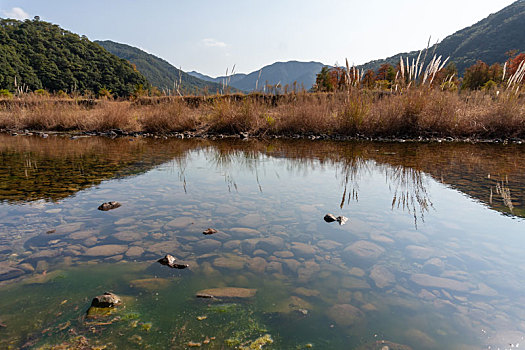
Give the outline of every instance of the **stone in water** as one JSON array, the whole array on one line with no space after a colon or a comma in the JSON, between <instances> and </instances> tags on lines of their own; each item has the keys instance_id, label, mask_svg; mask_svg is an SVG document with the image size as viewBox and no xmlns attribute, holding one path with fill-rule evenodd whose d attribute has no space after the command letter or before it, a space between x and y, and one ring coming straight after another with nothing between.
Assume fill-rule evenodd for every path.
<instances>
[{"instance_id":1,"label":"stone in water","mask_svg":"<svg viewBox=\"0 0 525 350\"><path fill-rule=\"evenodd\" d=\"M121 206L120 202L112 201L111 202L107 202L102 204L98 207L98 210L105 211L115 209Z\"/></svg>"},{"instance_id":2,"label":"stone in water","mask_svg":"<svg viewBox=\"0 0 525 350\"><path fill-rule=\"evenodd\" d=\"M324 217L325 222L329 222L330 223L338 220L337 219L333 214L326 214Z\"/></svg>"},{"instance_id":3,"label":"stone in water","mask_svg":"<svg viewBox=\"0 0 525 350\"><path fill-rule=\"evenodd\" d=\"M168 266L172 268L180 269L184 269L190 266L187 264L178 264L173 256L169 254L166 254L164 258L159 259L158 261L160 264Z\"/></svg>"},{"instance_id":4,"label":"stone in water","mask_svg":"<svg viewBox=\"0 0 525 350\"><path fill-rule=\"evenodd\" d=\"M202 233L205 235L209 235L213 234L217 232L217 230L212 228L209 228Z\"/></svg>"}]
</instances>

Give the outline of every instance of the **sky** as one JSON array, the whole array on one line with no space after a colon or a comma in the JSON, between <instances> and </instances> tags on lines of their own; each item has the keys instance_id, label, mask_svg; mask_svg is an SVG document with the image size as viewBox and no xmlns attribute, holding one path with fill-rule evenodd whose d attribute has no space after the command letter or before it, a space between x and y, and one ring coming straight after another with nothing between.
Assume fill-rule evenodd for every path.
<instances>
[{"instance_id":1,"label":"sky","mask_svg":"<svg viewBox=\"0 0 525 350\"><path fill-rule=\"evenodd\" d=\"M511 4L516 0L448 0L432 1L410 0L317 0L242 0L152 0L148 1L126 0L47 0L0 0L0 17L22 19L37 16L80 35L85 35L92 40L111 40L137 47L162 58L185 71L196 71L212 76L223 75L235 65L235 72L248 73L275 62L293 60L318 62L343 65L346 59L351 63L358 64L426 47L430 36L433 43L463 28L473 24Z\"/></svg>"}]
</instances>

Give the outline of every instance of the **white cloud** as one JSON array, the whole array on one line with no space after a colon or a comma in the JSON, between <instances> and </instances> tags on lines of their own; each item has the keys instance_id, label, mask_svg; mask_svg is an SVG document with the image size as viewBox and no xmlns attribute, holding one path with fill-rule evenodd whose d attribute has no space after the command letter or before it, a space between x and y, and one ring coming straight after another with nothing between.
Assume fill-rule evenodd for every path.
<instances>
[{"instance_id":1,"label":"white cloud","mask_svg":"<svg viewBox=\"0 0 525 350\"><path fill-rule=\"evenodd\" d=\"M212 38L206 38L201 41L204 46L211 47L218 47L223 48L227 46L227 44L223 42L216 40Z\"/></svg>"},{"instance_id":2,"label":"white cloud","mask_svg":"<svg viewBox=\"0 0 525 350\"><path fill-rule=\"evenodd\" d=\"M20 20L28 19L29 18L29 14L23 10L24 9L17 7L15 7L10 10L6 10L2 11L2 14L7 18L15 19Z\"/></svg>"}]
</instances>

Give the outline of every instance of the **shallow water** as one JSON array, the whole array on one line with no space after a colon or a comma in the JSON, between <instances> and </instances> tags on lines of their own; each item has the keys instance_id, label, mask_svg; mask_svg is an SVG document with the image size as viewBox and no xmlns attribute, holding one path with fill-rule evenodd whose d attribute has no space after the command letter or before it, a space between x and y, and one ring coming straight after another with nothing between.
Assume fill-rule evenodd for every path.
<instances>
[{"instance_id":1,"label":"shallow water","mask_svg":"<svg viewBox=\"0 0 525 350\"><path fill-rule=\"evenodd\" d=\"M63 137L0 137L0 347L19 348L105 346L112 348L187 348L191 341L212 349L249 347L257 338L269 334L274 343L266 343L263 349L380 349L386 344L392 349L488 349L517 347L525 335L524 279L525 255L522 251L525 241L525 147L521 145L499 145L278 141L225 141L81 138L73 140ZM124 299L112 314L94 319L85 316L93 297L109 290ZM199 299L194 296L201 289L232 287L257 289L252 298ZM154 262L168 252L190 268L176 271ZM322 218L328 213L349 217L347 224L327 223ZM97 210L99 204L118 200L123 206L107 212ZM210 226L219 232L206 236L201 233Z\"/></svg>"}]
</instances>

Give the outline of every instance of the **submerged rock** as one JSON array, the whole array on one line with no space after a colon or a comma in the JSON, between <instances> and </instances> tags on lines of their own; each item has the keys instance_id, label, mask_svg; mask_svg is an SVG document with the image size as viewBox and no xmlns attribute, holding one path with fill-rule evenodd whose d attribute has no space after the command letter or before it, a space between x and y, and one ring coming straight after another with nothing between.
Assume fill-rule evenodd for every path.
<instances>
[{"instance_id":1,"label":"submerged rock","mask_svg":"<svg viewBox=\"0 0 525 350\"><path fill-rule=\"evenodd\" d=\"M354 243L344 249L344 252L351 255L354 255L360 258L367 259L376 259L385 252L385 249L371 242L362 240Z\"/></svg>"},{"instance_id":2,"label":"submerged rock","mask_svg":"<svg viewBox=\"0 0 525 350\"><path fill-rule=\"evenodd\" d=\"M466 292L470 290L472 286L469 283L441 277L437 277L425 274L413 274L410 278L412 282L413 282L422 287L439 288L462 292Z\"/></svg>"},{"instance_id":3,"label":"submerged rock","mask_svg":"<svg viewBox=\"0 0 525 350\"><path fill-rule=\"evenodd\" d=\"M8 262L0 262L0 281L5 280L12 279L20 276L24 274L24 273L25 272L18 268L11 266L10 266Z\"/></svg>"},{"instance_id":4,"label":"submerged rock","mask_svg":"<svg viewBox=\"0 0 525 350\"><path fill-rule=\"evenodd\" d=\"M412 350L412 348L406 345L400 344L385 340L379 340L370 343L364 344L358 347L356 350Z\"/></svg>"},{"instance_id":5,"label":"submerged rock","mask_svg":"<svg viewBox=\"0 0 525 350\"><path fill-rule=\"evenodd\" d=\"M370 274L370 278L374 281L375 285L379 288L384 288L391 285L395 283L395 278L393 274L390 270L383 266L379 265L375 265L372 269Z\"/></svg>"},{"instance_id":6,"label":"submerged rock","mask_svg":"<svg viewBox=\"0 0 525 350\"><path fill-rule=\"evenodd\" d=\"M121 299L116 294L109 292L105 292L104 294L96 297L92 300L91 307L104 308L109 308L114 307L120 304L121 304Z\"/></svg>"},{"instance_id":7,"label":"submerged rock","mask_svg":"<svg viewBox=\"0 0 525 350\"><path fill-rule=\"evenodd\" d=\"M110 245L105 245L95 246L90 248L85 251L84 255L89 256L95 257L100 256L112 256L121 254L125 253L128 249L128 245L124 245L108 244Z\"/></svg>"},{"instance_id":8,"label":"submerged rock","mask_svg":"<svg viewBox=\"0 0 525 350\"><path fill-rule=\"evenodd\" d=\"M190 266L187 264L178 264L173 256L169 254L166 254L165 257L158 260L156 261L163 265L170 266L168 267L179 269L184 269Z\"/></svg>"},{"instance_id":9,"label":"submerged rock","mask_svg":"<svg viewBox=\"0 0 525 350\"><path fill-rule=\"evenodd\" d=\"M216 231L218 230L211 228L209 228L204 231L203 232L204 235L210 235L218 232Z\"/></svg>"},{"instance_id":10,"label":"submerged rock","mask_svg":"<svg viewBox=\"0 0 525 350\"><path fill-rule=\"evenodd\" d=\"M136 288L146 290L151 292L160 289L166 288L171 282L170 280L163 278L148 278L144 279L138 279L130 281L130 286Z\"/></svg>"},{"instance_id":11,"label":"submerged rock","mask_svg":"<svg viewBox=\"0 0 525 350\"><path fill-rule=\"evenodd\" d=\"M328 316L333 320L340 326L351 326L361 318L363 314L359 309L349 304L336 304L328 310Z\"/></svg>"},{"instance_id":12,"label":"submerged rock","mask_svg":"<svg viewBox=\"0 0 525 350\"><path fill-rule=\"evenodd\" d=\"M257 291L256 289L252 289L231 287L225 287L221 288L217 288L201 290L196 293L196 297L201 298L222 298L243 299L250 298L254 297Z\"/></svg>"},{"instance_id":13,"label":"submerged rock","mask_svg":"<svg viewBox=\"0 0 525 350\"><path fill-rule=\"evenodd\" d=\"M122 205L118 202L114 201L109 201L111 202L106 202L102 204L98 207L98 210L104 211L108 211L119 207Z\"/></svg>"}]
</instances>

